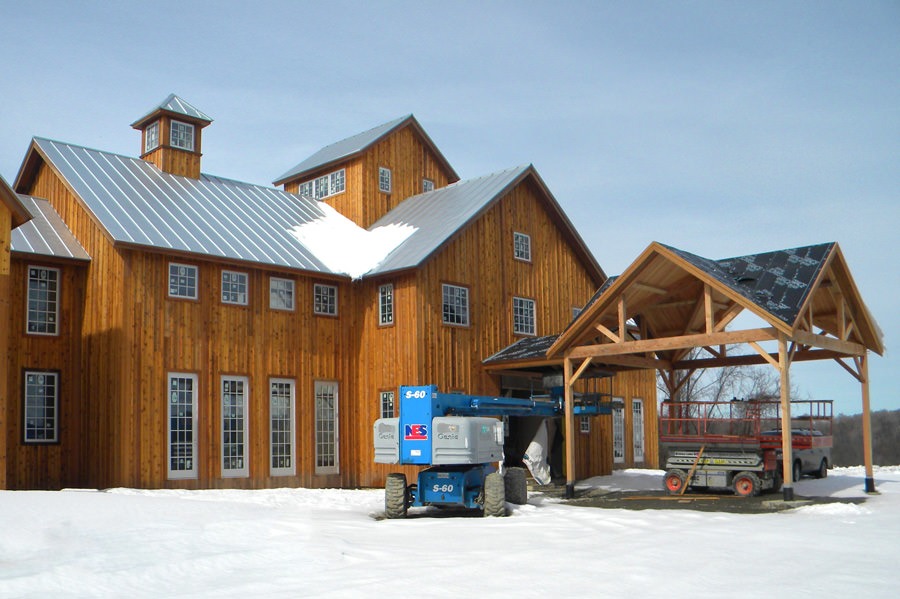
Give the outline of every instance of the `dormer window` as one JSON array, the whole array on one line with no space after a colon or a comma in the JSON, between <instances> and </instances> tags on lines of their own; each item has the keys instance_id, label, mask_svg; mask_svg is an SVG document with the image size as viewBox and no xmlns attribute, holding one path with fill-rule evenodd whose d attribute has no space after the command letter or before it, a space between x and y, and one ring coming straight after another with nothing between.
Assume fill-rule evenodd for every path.
<instances>
[{"instance_id":1,"label":"dormer window","mask_svg":"<svg viewBox=\"0 0 900 599\"><path fill-rule=\"evenodd\" d=\"M300 184L298 192L302 195L319 200L344 192L346 188L346 178L345 169L339 169L339 170L317 178Z\"/></svg>"},{"instance_id":2,"label":"dormer window","mask_svg":"<svg viewBox=\"0 0 900 599\"><path fill-rule=\"evenodd\" d=\"M155 149L159 146L159 121L156 121L147 127L145 131L145 153L149 152Z\"/></svg>"},{"instance_id":3,"label":"dormer window","mask_svg":"<svg viewBox=\"0 0 900 599\"><path fill-rule=\"evenodd\" d=\"M194 151L194 125L174 120L171 122L170 143L172 147L190 151Z\"/></svg>"}]
</instances>

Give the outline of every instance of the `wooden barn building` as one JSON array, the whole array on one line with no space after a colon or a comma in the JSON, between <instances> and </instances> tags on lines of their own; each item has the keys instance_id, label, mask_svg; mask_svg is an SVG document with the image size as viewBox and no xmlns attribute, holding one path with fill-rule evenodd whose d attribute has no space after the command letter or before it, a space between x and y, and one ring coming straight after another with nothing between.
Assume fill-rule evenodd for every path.
<instances>
[{"instance_id":1,"label":"wooden barn building","mask_svg":"<svg viewBox=\"0 0 900 599\"><path fill-rule=\"evenodd\" d=\"M132 124L140 133L140 157L129 157L43 138L33 138L13 186L0 179L0 351L7 358L0 362L0 489L122 486L152 488L364 487L381 485L390 467L373 464L372 425L378 417L395 415L399 385L436 384L441 390L487 395L519 395L539 391L548 368L507 367L504 353L562 332L608 278L533 166L522 166L462 181L414 117L406 116L325 147L278 178L272 188L205 174L201 167L202 136L212 119L174 94ZM609 473L614 467L657 466L655 376L653 371L596 372L582 385L616 399L613 414L579 423L567 433L578 457L574 478Z\"/></svg>"}]
</instances>

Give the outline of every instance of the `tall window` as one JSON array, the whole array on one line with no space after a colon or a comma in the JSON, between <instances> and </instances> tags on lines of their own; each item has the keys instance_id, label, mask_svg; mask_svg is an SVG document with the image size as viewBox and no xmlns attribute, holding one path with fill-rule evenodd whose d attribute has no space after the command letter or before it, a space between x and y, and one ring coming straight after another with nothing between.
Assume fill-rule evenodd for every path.
<instances>
[{"instance_id":1,"label":"tall window","mask_svg":"<svg viewBox=\"0 0 900 599\"><path fill-rule=\"evenodd\" d=\"M24 407L23 411L24 419L23 425L24 437L23 441L27 444L58 443L58 410L59 374L55 372L41 371L25 371Z\"/></svg>"},{"instance_id":2,"label":"tall window","mask_svg":"<svg viewBox=\"0 0 900 599\"><path fill-rule=\"evenodd\" d=\"M299 189L300 194L311 198L320 200L325 198L345 191L346 181L345 169L339 169L339 170L300 184Z\"/></svg>"},{"instance_id":3,"label":"tall window","mask_svg":"<svg viewBox=\"0 0 900 599\"><path fill-rule=\"evenodd\" d=\"M391 170L383 167L379 167L379 191L386 193L391 193L392 189L392 179Z\"/></svg>"},{"instance_id":4,"label":"tall window","mask_svg":"<svg viewBox=\"0 0 900 599\"><path fill-rule=\"evenodd\" d=\"M591 429L590 417L586 416L580 416L580 432L584 434L589 434Z\"/></svg>"},{"instance_id":5,"label":"tall window","mask_svg":"<svg viewBox=\"0 0 900 599\"><path fill-rule=\"evenodd\" d=\"M335 474L339 472L338 451L338 388L337 383L316 381L315 386L315 400L316 474Z\"/></svg>"},{"instance_id":6,"label":"tall window","mask_svg":"<svg viewBox=\"0 0 900 599\"><path fill-rule=\"evenodd\" d=\"M190 151L194 151L194 125L173 120L171 121L170 138L170 146Z\"/></svg>"},{"instance_id":7,"label":"tall window","mask_svg":"<svg viewBox=\"0 0 900 599\"><path fill-rule=\"evenodd\" d=\"M530 262L531 260L531 240L529 235L522 233L514 232L514 255L515 259Z\"/></svg>"},{"instance_id":8,"label":"tall window","mask_svg":"<svg viewBox=\"0 0 900 599\"><path fill-rule=\"evenodd\" d=\"M169 286L168 293L169 297L176 297L192 299L197 299L197 292L198 270L196 266L174 263L169 263Z\"/></svg>"},{"instance_id":9,"label":"tall window","mask_svg":"<svg viewBox=\"0 0 900 599\"><path fill-rule=\"evenodd\" d=\"M196 374L168 373L168 479L197 478L196 460L197 448L196 438L197 424L196 420L197 406L197 378Z\"/></svg>"},{"instance_id":10,"label":"tall window","mask_svg":"<svg viewBox=\"0 0 900 599\"><path fill-rule=\"evenodd\" d=\"M388 325L393 323L394 319L394 305L393 284L386 284L379 287L379 325Z\"/></svg>"},{"instance_id":11,"label":"tall window","mask_svg":"<svg viewBox=\"0 0 900 599\"><path fill-rule=\"evenodd\" d=\"M223 270L221 277L221 297L223 303L242 305L247 305L248 301L248 276L246 273Z\"/></svg>"},{"instance_id":12,"label":"tall window","mask_svg":"<svg viewBox=\"0 0 900 599\"><path fill-rule=\"evenodd\" d=\"M58 335L59 296L59 276L60 272L58 269L33 266L28 267L28 296L27 329L28 334L47 335Z\"/></svg>"},{"instance_id":13,"label":"tall window","mask_svg":"<svg viewBox=\"0 0 900 599\"><path fill-rule=\"evenodd\" d=\"M337 315L337 286L314 284L314 313L325 315Z\"/></svg>"},{"instance_id":14,"label":"tall window","mask_svg":"<svg viewBox=\"0 0 900 599\"><path fill-rule=\"evenodd\" d=\"M469 326L469 314L468 289L465 287L447 284L442 284L442 318L444 323L447 324Z\"/></svg>"},{"instance_id":15,"label":"tall window","mask_svg":"<svg viewBox=\"0 0 900 599\"><path fill-rule=\"evenodd\" d=\"M632 417L633 439L633 459L635 463L644 462L644 436L643 413L643 400L635 397L632 401Z\"/></svg>"},{"instance_id":16,"label":"tall window","mask_svg":"<svg viewBox=\"0 0 900 599\"><path fill-rule=\"evenodd\" d=\"M292 476L296 473L294 436L295 422L295 381L291 379L282 379L272 378L270 382L270 470L271 476Z\"/></svg>"},{"instance_id":17,"label":"tall window","mask_svg":"<svg viewBox=\"0 0 900 599\"><path fill-rule=\"evenodd\" d=\"M380 408L381 418L391 418L395 417L395 395L393 391L384 391L380 393Z\"/></svg>"},{"instance_id":18,"label":"tall window","mask_svg":"<svg viewBox=\"0 0 900 599\"><path fill-rule=\"evenodd\" d=\"M536 328L535 323L535 301L530 299L515 297L513 299L513 328L515 334L526 335L535 335Z\"/></svg>"},{"instance_id":19,"label":"tall window","mask_svg":"<svg viewBox=\"0 0 900 599\"><path fill-rule=\"evenodd\" d=\"M434 190L434 181L430 179L423 179L422 182L422 192L429 192Z\"/></svg>"},{"instance_id":20,"label":"tall window","mask_svg":"<svg viewBox=\"0 0 900 599\"><path fill-rule=\"evenodd\" d=\"M294 311L294 298L295 282L290 279L286 279L270 277L270 309Z\"/></svg>"},{"instance_id":21,"label":"tall window","mask_svg":"<svg viewBox=\"0 0 900 599\"><path fill-rule=\"evenodd\" d=\"M145 153L153 150L159 146L159 120L149 125L145 130Z\"/></svg>"},{"instance_id":22,"label":"tall window","mask_svg":"<svg viewBox=\"0 0 900 599\"><path fill-rule=\"evenodd\" d=\"M245 477L249 475L248 458L248 377L242 377L222 376L221 381L222 437L222 477Z\"/></svg>"},{"instance_id":23,"label":"tall window","mask_svg":"<svg viewBox=\"0 0 900 599\"><path fill-rule=\"evenodd\" d=\"M624 400L621 398L613 398L614 402L620 402L619 405L614 406L612 410L613 430L613 451L614 463L624 463L625 459L624 422L624 408L621 407Z\"/></svg>"}]
</instances>

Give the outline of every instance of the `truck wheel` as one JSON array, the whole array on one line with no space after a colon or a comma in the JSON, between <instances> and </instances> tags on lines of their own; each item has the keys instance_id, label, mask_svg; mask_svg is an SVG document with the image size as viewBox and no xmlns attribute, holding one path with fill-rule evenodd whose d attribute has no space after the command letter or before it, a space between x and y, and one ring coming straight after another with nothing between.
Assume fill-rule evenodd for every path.
<instances>
[{"instance_id":1,"label":"truck wheel","mask_svg":"<svg viewBox=\"0 0 900 599\"><path fill-rule=\"evenodd\" d=\"M666 472L663 484L664 490L670 495L676 495L681 493L685 485L686 477L685 471L678 469L673 469Z\"/></svg>"},{"instance_id":2,"label":"truck wheel","mask_svg":"<svg viewBox=\"0 0 900 599\"><path fill-rule=\"evenodd\" d=\"M820 464L818 471L815 473L815 477L819 479L826 478L828 473L827 462L826 458L823 458Z\"/></svg>"},{"instance_id":3,"label":"truck wheel","mask_svg":"<svg viewBox=\"0 0 900 599\"><path fill-rule=\"evenodd\" d=\"M802 465L800 460L796 460L793 465L793 482L798 482L802 476Z\"/></svg>"},{"instance_id":4,"label":"truck wheel","mask_svg":"<svg viewBox=\"0 0 900 599\"><path fill-rule=\"evenodd\" d=\"M519 505L523 505L527 503L527 485L525 469L520 467L512 467L507 469L504 476L505 490L505 496L506 500L513 504Z\"/></svg>"},{"instance_id":5,"label":"truck wheel","mask_svg":"<svg viewBox=\"0 0 900 599\"><path fill-rule=\"evenodd\" d=\"M388 519L406 518L408 505L408 491L406 477L404 473L392 473L388 475L385 486L385 514Z\"/></svg>"},{"instance_id":6,"label":"truck wheel","mask_svg":"<svg viewBox=\"0 0 900 599\"><path fill-rule=\"evenodd\" d=\"M760 486L760 482L758 476L752 472L742 471L735 475L732 482L732 487L736 495L744 497L751 497L759 494Z\"/></svg>"},{"instance_id":7,"label":"truck wheel","mask_svg":"<svg viewBox=\"0 0 900 599\"><path fill-rule=\"evenodd\" d=\"M483 516L488 517L501 517L506 515L505 500L505 486L503 476L498 472L493 472L485 477L484 488L484 493Z\"/></svg>"}]
</instances>

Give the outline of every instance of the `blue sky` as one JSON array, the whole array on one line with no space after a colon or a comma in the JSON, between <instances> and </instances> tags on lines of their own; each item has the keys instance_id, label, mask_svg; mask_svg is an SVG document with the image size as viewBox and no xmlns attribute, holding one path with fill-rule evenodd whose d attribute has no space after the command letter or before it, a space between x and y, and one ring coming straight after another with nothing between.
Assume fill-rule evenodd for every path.
<instances>
[{"instance_id":1,"label":"blue sky","mask_svg":"<svg viewBox=\"0 0 900 599\"><path fill-rule=\"evenodd\" d=\"M622 271L653 240L715 259L829 241L840 243L861 292L882 328L889 349L900 332L897 259L900 193L900 2L222 2L0 2L0 173L12 183L32 135L137 156L140 135L128 126L173 91L216 119L204 133L204 172L265 184L324 145L412 112L464 179L520 164L534 164L609 275ZM860 410L860 385L834 362L796 364L790 374L804 396L836 400L835 412L854 413ZM871 359L872 409L900 409L900 360L891 352Z\"/></svg>"}]
</instances>

